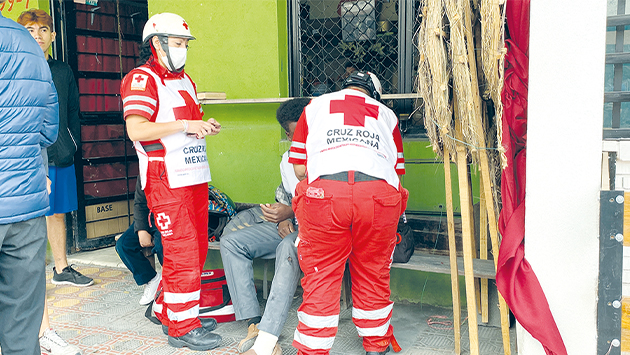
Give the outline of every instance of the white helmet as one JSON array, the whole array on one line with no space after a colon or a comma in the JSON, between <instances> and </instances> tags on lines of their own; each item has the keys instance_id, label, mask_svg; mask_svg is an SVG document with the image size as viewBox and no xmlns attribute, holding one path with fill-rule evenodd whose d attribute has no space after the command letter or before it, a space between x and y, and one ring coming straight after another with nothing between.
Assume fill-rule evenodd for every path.
<instances>
[{"instance_id":1,"label":"white helmet","mask_svg":"<svg viewBox=\"0 0 630 355\"><path fill-rule=\"evenodd\" d=\"M151 16L144 26L142 37L143 42L155 35L186 38L192 40L196 39L191 34L189 26L181 16L171 13L162 13Z\"/></svg>"}]
</instances>

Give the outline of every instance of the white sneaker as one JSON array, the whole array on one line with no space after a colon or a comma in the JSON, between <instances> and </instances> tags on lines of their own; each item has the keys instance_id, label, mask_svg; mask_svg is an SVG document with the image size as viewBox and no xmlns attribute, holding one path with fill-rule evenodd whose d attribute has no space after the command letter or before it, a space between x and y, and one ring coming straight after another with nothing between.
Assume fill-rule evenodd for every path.
<instances>
[{"instance_id":1,"label":"white sneaker","mask_svg":"<svg viewBox=\"0 0 630 355\"><path fill-rule=\"evenodd\" d=\"M161 273L157 273L155 277L146 284L145 283L144 288L143 295L139 301L139 305L147 305L153 301L162 277Z\"/></svg>"},{"instance_id":2,"label":"white sneaker","mask_svg":"<svg viewBox=\"0 0 630 355\"><path fill-rule=\"evenodd\" d=\"M80 350L77 346L69 344L58 335L55 330L49 327L39 339L41 351L43 355L80 355L82 354Z\"/></svg>"}]
</instances>

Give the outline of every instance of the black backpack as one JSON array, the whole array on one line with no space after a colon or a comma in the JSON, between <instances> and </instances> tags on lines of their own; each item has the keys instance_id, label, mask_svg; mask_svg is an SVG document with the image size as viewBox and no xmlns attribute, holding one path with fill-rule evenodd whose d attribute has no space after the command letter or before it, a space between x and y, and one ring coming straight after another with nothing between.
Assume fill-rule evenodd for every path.
<instances>
[{"instance_id":1,"label":"black backpack","mask_svg":"<svg viewBox=\"0 0 630 355\"><path fill-rule=\"evenodd\" d=\"M225 227L231 218L236 215L236 207L233 201L224 193L210 184L209 189L208 225L208 237L210 242L219 241L221 235Z\"/></svg>"},{"instance_id":2,"label":"black backpack","mask_svg":"<svg viewBox=\"0 0 630 355\"><path fill-rule=\"evenodd\" d=\"M394 251L393 258L393 262L398 263L407 263L410 259L415 249L415 242L412 228L408 224L404 213L399 220L396 236L397 236L397 244Z\"/></svg>"}]
</instances>

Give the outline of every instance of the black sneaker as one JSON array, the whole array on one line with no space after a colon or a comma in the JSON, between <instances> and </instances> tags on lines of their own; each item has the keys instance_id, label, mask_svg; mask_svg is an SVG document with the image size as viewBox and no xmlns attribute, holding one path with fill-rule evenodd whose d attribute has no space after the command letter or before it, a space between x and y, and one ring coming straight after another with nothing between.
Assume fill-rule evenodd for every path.
<instances>
[{"instance_id":1,"label":"black sneaker","mask_svg":"<svg viewBox=\"0 0 630 355\"><path fill-rule=\"evenodd\" d=\"M205 351L213 349L221 345L222 337L216 333L212 333L201 326L200 328L196 328L179 337L168 336L168 344L176 348L188 347L190 350Z\"/></svg>"},{"instance_id":2,"label":"black sneaker","mask_svg":"<svg viewBox=\"0 0 630 355\"><path fill-rule=\"evenodd\" d=\"M94 283L93 279L85 276L79 272L75 270L70 265L63 269L61 273L57 273L56 269L53 266L53 273L54 273L51 283L58 285L62 285L64 284L76 286L83 287L92 285Z\"/></svg>"}]
</instances>

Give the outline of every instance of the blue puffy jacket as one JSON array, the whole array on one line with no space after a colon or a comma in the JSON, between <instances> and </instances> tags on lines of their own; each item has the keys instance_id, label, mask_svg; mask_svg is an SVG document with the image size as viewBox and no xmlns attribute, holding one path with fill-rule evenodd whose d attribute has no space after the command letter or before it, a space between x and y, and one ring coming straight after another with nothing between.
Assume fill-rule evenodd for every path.
<instances>
[{"instance_id":1,"label":"blue puffy jacket","mask_svg":"<svg viewBox=\"0 0 630 355\"><path fill-rule=\"evenodd\" d=\"M0 224L16 223L44 215L49 210L49 199L46 187L46 174L40 148L50 146L57 139L59 115L57 95L52 79L50 70L40 47L24 27L0 15Z\"/></svg>"}]
</instances>

